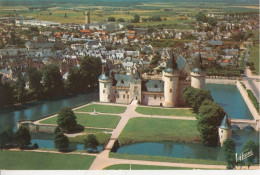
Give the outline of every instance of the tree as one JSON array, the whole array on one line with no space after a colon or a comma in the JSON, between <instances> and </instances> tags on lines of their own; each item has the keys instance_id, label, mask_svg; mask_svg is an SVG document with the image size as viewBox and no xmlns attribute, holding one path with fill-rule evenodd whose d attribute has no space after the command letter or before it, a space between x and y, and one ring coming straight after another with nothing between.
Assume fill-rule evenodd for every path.
<instances>
[{"instance_id":1,"label":"tree","mask_svg":"<svg viewBox=\"0 0 260 175\"><path fill-rule=\"evenodd\" d=\"M76 117L74 113L70 108L66 107L65 107L59 111L58 116L57 123L60 128L68 132L71 132L77 125Z\"/></svg>"},{"instance_id":2,"label":"tree","mask_svg":"<svg viewBox=\"0 0 260 175\"><path fill-rule=\"evenodd\" d=\"M70 68L69 71L68 76L66 81L66 85L65 86L68 92L71 93L75 93L80 92L80 87L79 89L80 85L80 73L78 68L76 67L74 68Z\"/></svg>"},{"instance_id":3,"label":"tree","mask_svg":"<svg viewBox=\"0 0 260 175\"><path fill-rule=\"evenodd\" d=\"M31 137L29 131L26 127L22 126L17 130L17 131L15 135L16 140L17 144L20 149L24 149L30 145L31 143Z\"/></svg>"},{"instance_id":4,"label":"tree","mask_svg":"<svg viewBox=\"0 0 260 175\"><path fill-rule=\"evenodd\" d=\"M199 13L195 15L197 21L200 21L206 23L208 20L206 16L204 14L200 12L201 13Z\"/></svg>"},{"instance_id":5,"label":"tree","mask_svg":"<svg viewBox=\"0 0 260 175\"><path fill-rule=\"evenodd\" d=\"M17 76L16 87L16 97L18 102L24 102L26 99L25 100L26 96L25 81L20 71Z\"/></svg>"},{"instance_id":6,"label":"tree","mask_svg":"<svg viewBox=\"0 0 260 175\"><path fill-rule=\"evenodd\" d=\"M42 78L42 74L37 68L33 67L28 67L26 71L27 76L27 80L29 83L30 95L31 93L34 98L38 98L41 97L43 89L43 87L41 83Z\"/></svg>"},{"instance_id":7,"label":"tree","mask_svg":"<svg viewBox=\"0 0 260 175\"><path fill-rule=\"evenodd\" d=\"M139 23L140 21L140 16L136 14L134 17L135 18L131 21L134 23Z\"/></svg>"},{"instance_id":8,"label":"tree","mask_svg":"<svg viewBox=\"0 0 260 175\"><path fill-rule=\"evenodd\" d=\"M197 128L200 133L201 140L203 144L211 146L217 146L218 144L219 137L218 132L218 128L220 125L225 115L225 112L223 108L216 103L215 103L211 100L205 100L201 105L199 109L199 112L197 116L198 121L197 124Z\"/></svg>"},{"instance_id":9,"label":"tree","mask_svg":"<svg viewBox=\"0 0 260 175\"><path fill-rule=\"evenodd\" d=\"M69 145L69 141L68 137L63 134L62 132L58 132L55 136L54 138L54 142L55 148L59 150L60 151L64 151L68 149Z\"/></svg>"},{"instance_id":10,"label":"tree","mask_svg":"<svg viewBox=\"0 0 260 175\"><path fill-rule=\"evenodd\" d=\"M8 82L3 83L2 80L2 76L0 73L0 100L1 98L0 103L0 108L3 107L13 104L14 100L14 91L13 89Z\"/></svg>"},{"instance_id":11,"label":"tree","mask_svg":"<svg viewBox=\"0 0 260 175\"><path fill-rule=\"evenodd\" d=\"M62 132L60 128L58 127L56 127L54 131L54 134L56 134L60 132Z\"/></svg>"},{"instance_id":12,"label":"tree","mask_svg":"<svg viewBox=\"0 0 260 175\"><path fill-rule=\"evenodd\" d=\"M235 140L229 139L228 139L224 141L223 145L223 149L225 156L225 157L227 164L227 169L234 169L236 165L236 160L235 156L236 152L236 145L234 141Z\"/></svg>"},{"instance_id":13,"label":"tree","mask_svg":"<svg viewBox=\"0 0 260 175\"><path fill-rule=\"evenodd\" d=\"M124 22L126 21L122 18L120 18L116 20L118 21L116 22L122 23L120 22Z\"/></svg>"},{"instance_id":14,"label":"tree","mask_svg":"<svg viewBox=\"0 0 260 175\"><path fill-rule=\"evenodd\" d=\"M192 107L194 112L197 113L198 113L199 108L203 101L207 99L209 100L213 100L212 96L211 95L210 91L201 89L197 89L190 86L186 88L185 88L183 92L184 101L191 107Z\"/></svg>"},{"instance_id":15,"label":"tree","mask_svg":"<svg viewBox=\"0 0 260 175\"><path fill-rule=\"evenodd\" d=\"M108 17L108 21L111 22L115 22L115 20L116 22L115 17Z\"/></svg>"},{"instance_id":16,"label":"tree","mask_svg":"<svg viewBox=\"0 0 260 175\"><path fill-rule=\"evenodd\" d=\"M253 140L248 140L250 141L247 141L244 145L242 149L242 151L246 153L247 152L252 151L253 153L254 154L246 159L247 160L246 163L248 167L248 168L253 164L257 154L258 154L257 151L258 153L257 148L258 150L257 146Z\"/></svg>"},{"instance_id":17,"label":"tree","mask_svg":"<svg viewBox=\"0 0 260 175\"><path fill-rule=\"evenodd\" d=\"M63 80L60 72L58 66L54 65L47 65L49 66L45 66L43 70L43 79L45 95L47 95L49 97L53 97L58 96L63 94L64 87L63 86Z\"/></svg>"},{"instance_id":18,"label":"tree","mask_svg":"<svg viewBox=\"0 0 260 175\"><path fill-rule=\"evenodd\" d=\"M150 63L150 67L152 67L152 68L156 67L158 63L161 59L162 58L158 55L157 55L153 56L153 57Z\"/></svg>"},{"instance_id":19,"label":"tree","mask_svg":"<svg viewBox=\"0 0 260 175\"><path fill-rule=\"evenodd\" d=\"M6 149L11 147L14 146L14 134L12 128L9 128L0 132L0 149Z\"/></svg>"},{"instance_id":20,"label":"tree","mask_svg":"<svg viewBox=\"0 0 260 175\"><path fill-rule=\"evenodd\" d=\"M84 56L82 60L80 65L80 69L79 70L81 78L80 81L81 84L80 85L81 89L85 92L90 88L96 87L98 84L98 78L100 75L102 71L101 68L102 68L102 64L100 60L100 58Z\"/></svg>"},{"instance_id":21,"label":"tree","mask_svg":"<svg viewBox=\"0 0 260 175\"><path fill-rule=\"evenodd\" d=\"M209 24L214 27L217 25L217 20L214 18L210 17L209 19L208 17L208 24Z\"/></svg>"},{"instance_id":22,"label":"tree","mask_svg":"<svg viewBox=\"0 0 260 175\"><path fill-rule=\"evenodd\" d=\"M91 134L89 136L88 134L86 141L85 139L85 143L84 147L85 149L89 148L93 150L93 151L97 150L97 145L98 147L99 143L95 135Z\"/></svg>"}]
</instances>

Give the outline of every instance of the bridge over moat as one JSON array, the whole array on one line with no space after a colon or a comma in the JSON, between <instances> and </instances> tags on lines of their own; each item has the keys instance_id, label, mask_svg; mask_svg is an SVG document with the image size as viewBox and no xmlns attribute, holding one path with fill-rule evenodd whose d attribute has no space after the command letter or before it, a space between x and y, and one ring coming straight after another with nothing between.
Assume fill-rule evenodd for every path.
<instances>
[{"instance_id":1,"label":"bridge over moat","mask_svg":"<svg viewBox=\"0 0 260 175\"><path fill-rule=\"evenodd\" d=\"M259 131L259 121L253 120L237 119L231 119L231 125L236 125L241 129L243 129L247 126L252 126L250 127L254 128L254 130Z\"/></svg>"}]
</instances>

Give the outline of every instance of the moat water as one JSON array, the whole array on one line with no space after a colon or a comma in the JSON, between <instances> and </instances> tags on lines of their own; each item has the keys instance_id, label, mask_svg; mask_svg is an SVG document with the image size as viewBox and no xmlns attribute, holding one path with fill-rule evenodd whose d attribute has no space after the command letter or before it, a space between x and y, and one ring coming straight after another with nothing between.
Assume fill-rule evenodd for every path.
<instances>
[{"instance_id":1,"label":"moat water","mask_svg":"<svg viewBox=\"0 0 260 175\"><path fill-rule=\"evenodd\" d=\"M92 101L98 101L98 97L99 97L97 92L94 93L82 94L60 98L58 98L51 100L45 100L33 102L10 108L3 110L0 111L0 128L12 127L15 131L17 127L17 122L21 120L35 120L40 119L48 115L50 115L57 112L64 107L74 107L88 103Z\"/></svg>"},{"instance_id":2,"label":"moat water","mask_svg":"<svg viewBox=\"0 0 260 175\"><path fill-rule=\"evenodd\" d=\"M229 118L242 119L254 119L245 102L242 96L239 91L235 85L231 85L213 84L206 84L206 89L211 91L211 94L215 102L216 102L223 107Z\"/></svg>"},{"instance_id":3,"label":"moat water","mask_svg":"<svg viewBox=\"0 0 260 175\"><path fill-rule=\"evenodd\" d=\"M223 150L219 147L207 147L202 144L198 143L194 143L172 142L146 142L144 143L140 143L122 146L117 151L117 153L129 154L142 155L159 156L163 156L179 158L185 158L204 159L224 161L225 159ZM233 131L232 135L232 139L234 139L236 143L236 152L240 154L242 150L243 144L249 140L253 140L258 143L259 141L259 132L254 131L250 130L239 130L237 131Z\"/></svg>"}]
</instances>

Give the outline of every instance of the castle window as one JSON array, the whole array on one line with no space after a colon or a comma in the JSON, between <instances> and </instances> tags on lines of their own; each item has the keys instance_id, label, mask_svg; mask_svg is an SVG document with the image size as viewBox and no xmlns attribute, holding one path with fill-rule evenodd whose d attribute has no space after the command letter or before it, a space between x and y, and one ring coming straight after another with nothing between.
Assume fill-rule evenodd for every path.
<instances>
[{"instance_id":1,"label":"castle window","mask_svg":"<svg viewBox=\"0 0 260 175\"><path fill-rule=\"evenodd\" d=\"M124 80L121 80L121 84L124 84Z\"/></svg>"},{"instance_id":2,"label":"castle window","mask_svg":"<svg viewBox=\"0 0 260 175\"><path fill-rule=\"evenodd\" d=\"M115 90L115 93L117 93L117 90Z\"/></svg>"},{"instance_id":3,"label":"castle window","mask_svg":"<svg viewBox=\"0 0 260 175\"><path fill-rule=\"evenodd\" d=\"M105 90L103 90L103 93L105 93Z\"/></svg>"},{"instance_id":4,"label":"castle window","mask_svg":"<svg viewBox=\"0 0 260 175\"><path fill-rule=\"evenodd\" d=\"M125 99L125 95L123 95L123 99Z\"/></svg>"},{"instance_id":5,"label":"castle window","mask_svg":"<svg viewBox=\"0 0 260 175\"><path fill-rule=\"evenodd\" d=\"M156 85L155 83L154 88L158 88L157 83Z\"/></svg>"},{"instance_id":6,"label":"castle window","mask_svg":"<svg viewBox=\"0 0 260 175\"><path fill-rule=\"evenodd\" d=\"M154 99L156 99L156 95L155 94Z\"/></svg>"},{"instance_id":7,"label":"castle window","mask_svg":"<svg viewBox=\"0 0 260 175\"><path fill-rule=\"evenodd\" d=\"M161 101L161 96L160 99Z\"/></svg>"},{"instance_id":8,"label":"castle window","mask_svg":"<svg viewBox=\"0 0 260 175\"><path fill-rule=\"evenodd\" d=\"M170 93L172 93L172 89L170 89Z\"/></svg>"},{"instance_id":9,"label":"castle window","mask_svg":"<svg viewBox=\"0 0 260 175\"><path fill-rule=\"evenodd\" d=\"M223 130L221 130L221 133L223 133Z\"/></svg>"},{"instance_id":10,"label":"castle window","mask_svg":"<svg viewBox=\"0 0 260 175\"><path fill-rule=\"evenodd\" d=\"M110 99L110 95L108 95L108 99Z\"/></svg>"},{"instance_id":11,"label":"castle window","mask_svg":"<svg viewBox=\"0 0 260 175\"><path fill-rule=\"evenodd\" d=\"M170 78L170 81L172 81L172 78Z\"/></svg>"},{"instance_id":12,"label":"castle window","mask_svg":"<svg viewBox=\"0 0 260 175\"><path fill-rule=\"evenodd\" d=\"M128 91L125 92L128 93Z\"/></svg>"},{"instance_id":13,"label":"castle window","mask_svg":"<svg viewBox=\"0 0 260 175\"><path fill-rule=\"evenodd\" d=\"M127 99L129 99L129 95L127 95Z\"/></svg>"},{"instance_id":14,"label":"castle window","mask_svg":"<svg viewBox=\"0 0 260 175\"><path fill-rule=\"evenodd\" d=\"M106 88L106 84L104 84L104 88Z\"/></svg>"}]
</instances>

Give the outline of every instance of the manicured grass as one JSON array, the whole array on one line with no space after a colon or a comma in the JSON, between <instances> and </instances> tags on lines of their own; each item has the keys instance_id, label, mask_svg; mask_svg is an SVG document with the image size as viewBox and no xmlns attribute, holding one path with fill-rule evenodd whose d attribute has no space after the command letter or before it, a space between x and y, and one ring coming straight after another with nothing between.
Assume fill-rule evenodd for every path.
<instances>
[{"instance_id":1,"label":"manicured grass","mask_svg":"<svg viewBox=\"0 0 260 175\"><path fill-rule=\"evenodd\" d=\"M164 119L152 118L148 118L138 117L140 118L136 118L130 119L126 126L122 132L119 137L119 140L122 145L141 142L146 142L151 141L155 142L162 141L183 141L190 142L194 140L198 140L199 138L199 133L196 128L196 121L194 120L180 120Z\"/></svg>"},{"instance_id":2,"label":"manicured grass","mask_svg":"<svg viewBox=\"0 0 260 175\"><path fill-rule=\"evenodd\" d=\"M105 113L112 113L117 114L124 113L126 109L127 108L123 106L119 106L105 105L101 105L94 104L90 105L80 108L74 111L81 112L93 112L95 107L96 111L96 112Z\"/></svg>"},{"instance_id":3,"label":"manicured grass","mask_svg":"<svg viewBox=\"0 0 260 175\"><path fill-rule=\"evenodd\" d=\"M0 169L11 170L79 170L77 169L88 170L95 158L95 156L81 155L60 154L48 153L29 152L21 151L0 151Z\"/></svg>"},{"instance_id":4,"label":"manicured grass","mask_svg":"<svg viewBox=\"0 0 260 175\"><path fill-rule=\"evenodd\" d=\"M77 113L75 114L77 117L77 123L84 126L85 127L90 127L107 128L114 128L116 127L118 123L121 118L120 116L112 115L93 115L87 114ZM40 123L47 124L57 124L57 116L54 117L46 120L41 121Z\"/></svg>"},{"instance_id":5,"label":"manicured grass","mask_svg":"<svg viewBox=\"0 0 260 175\"><path fill-rule=\"evenodd\" d=\"M169 116L184 116L195 117L196 114L191 111L193 110L189 109L170 109L155 107L137 107L136 110L136 112L141 113L139 114L152 115Z\"/></svg>"},{"instance_id":6,"label":"manicured grass","mask_svg":"<svg viewBox=\"0 0 260 175\"><path fill-rule=\"evenodd\" d=\"M106 142L111 136L111 134L99 133L95 133L94 135L96 136L98 141L100 145L104 145ZM82 135L74 137L69 137L70 142L84 144L86 139L87 139L88 134L84 135Z\"/></svg>"},{"instance_id":7,"label":"manicured grass","mask_svg":"<svg viewBox=\"0 0 260 175\"><path fill-rule=\"evenodd\" d=\"M156 156L140 155L122 154L110 152L109 157L112 158L124 159L137 160L155 161L164 162L168 162L183 163L198 164L215 165L226 165L226 162L222 161L211 160L201 159L182 158L165 157L161 156Z\"/></svg>"},{"instance_id":8,"label":"manicured grass","mask_svg":"<svg viewBox=\"0 0 260 175\"><path fill-rule=\"evenodd\" d=\"M175 167L159 166L144 165L140 165L132 164L131 166L131 170L186 170L191 169L193 168L189 168ZM105 168L104 170L130 170L130 164L120 164L116 165L113 165Z\"/></svg>"}]
</instances>

